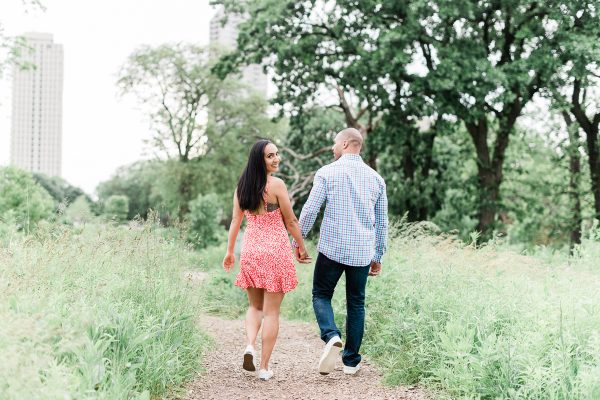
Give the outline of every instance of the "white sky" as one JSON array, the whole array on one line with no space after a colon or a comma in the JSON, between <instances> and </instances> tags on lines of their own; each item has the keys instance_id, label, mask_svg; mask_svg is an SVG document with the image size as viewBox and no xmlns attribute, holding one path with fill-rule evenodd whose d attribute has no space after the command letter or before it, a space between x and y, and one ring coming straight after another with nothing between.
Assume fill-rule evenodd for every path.
<instances>
[{"instance_id":1,"label":"white sky","mask_svg":"<svg viewBox=\"0 0 600 400\"><path fill-rule=\"evenodd\" d=\"M19 35L29 31L53 33L55 42L64 46L63 140L62 175L70 183L92 194L98 183L109 178L118 167L146 157L143 140L151 137L147 121L131 99L118 99L115 85L117 71L132 51L142 44L156 45L167 42L193 42L200 45L208 45L209 21L216 11L208 4L210 0L41 0L47 10L25 12L21 0L0 0L0 19L7 35ZM10 144L10 74L6 74L0 84L0 165L8 165Z\"/></svg>"}]
</instances>

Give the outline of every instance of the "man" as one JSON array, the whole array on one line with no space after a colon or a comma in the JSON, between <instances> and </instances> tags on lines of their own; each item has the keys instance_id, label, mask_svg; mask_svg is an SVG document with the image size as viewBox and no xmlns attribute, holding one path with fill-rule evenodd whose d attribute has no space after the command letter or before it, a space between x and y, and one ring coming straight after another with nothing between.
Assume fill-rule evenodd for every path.
<instances>
[{"instance_id":1,"label":"man","mask_svg":"<svg viewBox=\"0 0 600 400\"><path fill-rule=\"evenodd\" d=\"M347 304L346 341L342 356L344 374L354 375L360 368L361 357L359 353L364 331L365 305L365 289L368 276L377 276L381 270L381 259L385 251L388 227L386 185L380 175L364 163L360 155L363 139L357 129L349 128L343 130L336 135L332 149L335 161L317 171L309 197L301 212L300 223L303 238L310 232L321 206L326 203L318 247L318 255L314 272L312 296L314 311L320 328L321 338L326 344L319 365L319 372L324 375L333 371L342 344L340 331L335 324L331 300L336 286L342 274L346 274L346 300ZM300 260L299 252L295 255Z\"/></svg>"}]
</instances>

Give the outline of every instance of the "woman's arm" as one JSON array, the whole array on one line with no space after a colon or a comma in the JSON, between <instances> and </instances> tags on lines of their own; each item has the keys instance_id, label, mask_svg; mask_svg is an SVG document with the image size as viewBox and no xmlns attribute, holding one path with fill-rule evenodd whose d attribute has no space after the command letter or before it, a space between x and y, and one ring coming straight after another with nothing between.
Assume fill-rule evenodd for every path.
<instances>
[{"instance_id":1,"label":"woman's arm","mask_svg":"<svg viewBox=\"0 0 600 400\"><path fill-rule=\"evenodd\" d=\"M274 194L276 195L282 214L283 220L287 230L298 245L300 255L307 255L306 248L302 236L299 223L293 211L286 186L283 181L278 179L279 180L274 180L274 184L273 186L275 190ZM309 257L306 262L310 262Z\"/></svg>"},{"instance_id":2,"label":"woman's arm","mask_svg":"<svg viewBox=\"0 0 600 400\"><path fill-rule=\"evenodd\" d=\"M232 219L229 230L228 239L227 252L225 257L223 261L223 267L227 272L233 267L235 263L235 259L234 250L235 244L240 227L243 220L243 212L240 208L236 190L234 194L233 201L233 206Z\"/></svg>"}]
</instances>

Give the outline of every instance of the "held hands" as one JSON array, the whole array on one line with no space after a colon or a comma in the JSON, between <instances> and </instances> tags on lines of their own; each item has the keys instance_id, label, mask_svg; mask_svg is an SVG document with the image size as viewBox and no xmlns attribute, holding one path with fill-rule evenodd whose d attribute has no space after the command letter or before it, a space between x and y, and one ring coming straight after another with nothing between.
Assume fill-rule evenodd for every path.
<instances>
[{"instance_id":1,"label":"held hands","mask_svg":"<svg viewBox=\"0 0 600 400\"><path fill-rule=\"evenodd\" d=\"M235 255L232 253L227 253L223 260L223 267L226 272L229 272L231 269L235 264Z\"/></svg>"},{"instance_id":2,"label":"held hands","mask_svg":"<svg viewBox=\"0 0 600 400\"><path fill-rule=\"evenodd\" d=\"M381 263L374 261L372 261L370 265L370 270L368 275L371 276L377 276L380 274L382 265L381 264Z\"/></svg>"},{"instance_id":3,"label":"held hands","mask_svg":"<svg viewBox=\"0 0 600 400\"><path fill-rule=\"evenodd\" d=\"M312 258L309 255L305 248L296 247L295 249L295 253L296 259L297 261L303 264L308 264L312 262Z\"/></svg>"}]
</instances>

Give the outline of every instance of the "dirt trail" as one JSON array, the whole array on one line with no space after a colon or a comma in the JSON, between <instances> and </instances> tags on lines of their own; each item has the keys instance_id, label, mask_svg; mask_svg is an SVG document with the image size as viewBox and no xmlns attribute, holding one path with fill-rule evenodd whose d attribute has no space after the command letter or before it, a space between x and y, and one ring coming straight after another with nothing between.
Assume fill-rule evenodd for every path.
<instances>
[{"instance_id":1,"label":"dirt trail","mask_svg":"<svg viewBox=\"0 0 600 400\"><path fill-rule=\"evenodd\" d=\"M388 388L381 385L381 376L373 365L363 358L362 369L354 376L345 376L342 371L341 357L334 372L326 376L321 376L317 371L317 365L323 346L314 326L304 323L282 321L278 340L271 359L274 377L266 382L260 381L255 374L241 369L244 332L243 321L204 316L201 321L203 329L215 339L216 346L207 356L205 360L206 371L188 385L186 399L192 400L209 399L266 399L270 400L287 399L324 399L328 400L357 399L391 399L406 400L429 399L421 389L413 387Z\"/></svg>"}]
</instances>

